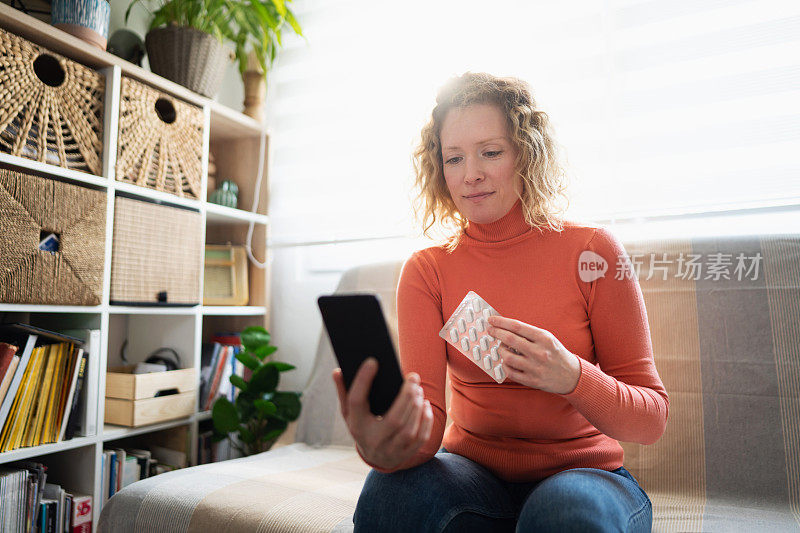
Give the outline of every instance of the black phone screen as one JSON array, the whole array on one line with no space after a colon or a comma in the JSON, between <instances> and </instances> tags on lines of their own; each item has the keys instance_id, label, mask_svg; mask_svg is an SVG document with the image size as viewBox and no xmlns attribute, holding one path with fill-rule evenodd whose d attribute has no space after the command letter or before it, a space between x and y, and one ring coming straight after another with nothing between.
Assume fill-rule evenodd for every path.
<instances>
[{"instance_id":1,"label":"black phone screen","mask_svg":"<svg viewBox=\"0 0 800 533\"><path fill-rule=\"evenodd\" d=\"M389 408L400 390L403 380L399 364L384 316L377 295L369 293L362 294L345 294L323 295L318 298L318 303L329 338L343 375L345 385L348 391L359 367L366 358L372 356L378 360L378 370L369 393L370 411L376 415L383 415Z\"/></svg>"}]
</instances>

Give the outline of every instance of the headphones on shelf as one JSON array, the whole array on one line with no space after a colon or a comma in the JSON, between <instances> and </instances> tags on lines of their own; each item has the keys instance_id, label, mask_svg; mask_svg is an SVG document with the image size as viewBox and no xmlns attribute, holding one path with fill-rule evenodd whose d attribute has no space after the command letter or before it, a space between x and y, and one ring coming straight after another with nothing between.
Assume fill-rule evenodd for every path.
<instances>
[{"instance_id":1,"label":"headphones on shelf","mask_svg":"<svg viewBox=\"0 0 800 533\"><path fill-rule=\"evenodd\" d=\"M166 347L161 347L151 353L145 361L146 364L159 365L163 365L167 371L176 370L181 368L181 361L177 351L172 348ZM129 364L126 354L128 340L126 339L123 343L120 349L120 358L125 364ZM160 354L171 354L171 357L166 357Z\"/></svg>"}]
</instances>

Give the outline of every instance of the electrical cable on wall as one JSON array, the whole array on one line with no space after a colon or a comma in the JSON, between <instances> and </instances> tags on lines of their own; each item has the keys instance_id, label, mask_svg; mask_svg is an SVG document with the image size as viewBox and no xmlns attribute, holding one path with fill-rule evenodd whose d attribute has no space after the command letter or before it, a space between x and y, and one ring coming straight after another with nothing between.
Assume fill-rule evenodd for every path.
<instances>
[{"instance_id":1,"label":"electrical cable on wall","mask_svg":"<svg viewBox=\"0 0 800 533\"><path fill-rule=\"evenodd\" d=\"M266 144L266 134L262 131L259 153L257 180L253 198L253 204L250 212L256 213L260 195L260 189L262 184ZM261 262L256 259L252 250L252 240L255 222L252 219L249 223L245 247L249 260L260 269L265 269L267 264L266 251L265 254L265 262Z\"/></svg>"}]
</instances>

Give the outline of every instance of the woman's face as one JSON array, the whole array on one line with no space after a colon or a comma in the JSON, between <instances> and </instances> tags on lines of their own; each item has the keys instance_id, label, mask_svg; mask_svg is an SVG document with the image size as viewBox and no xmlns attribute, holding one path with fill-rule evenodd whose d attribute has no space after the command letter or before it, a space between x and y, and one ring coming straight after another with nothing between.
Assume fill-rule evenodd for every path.
<instances>
[{"instance_id":1,"label":"woman's face","mask_svg":"<svg viewBox=\"0 0 800 533\"><path fill-rule=\"evenodd\" d=\"M450 109L445 116L440 133L444 175L450 194L459 212L469 220L476 223L491 223L506 215L516 201L522 189L522 183L515 173L516 148L509 137L505 116L499 107L491 104L475 104L467 107Z\"/></svg>"}]
</instances>

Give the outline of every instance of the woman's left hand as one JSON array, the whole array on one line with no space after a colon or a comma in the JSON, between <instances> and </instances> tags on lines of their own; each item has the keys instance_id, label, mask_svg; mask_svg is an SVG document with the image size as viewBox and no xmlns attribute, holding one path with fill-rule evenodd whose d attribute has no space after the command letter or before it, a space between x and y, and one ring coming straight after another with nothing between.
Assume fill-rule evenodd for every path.
<instances>
[{"instance_id":1,"label":"woman's left hand","mask_svg":"<svg viewBox=\"0 0 800 533\"><path fill-rule=\"evenodd\" d=\"M516 382L529 387L558 394L566 394L574 391L580 376L580 363L577 355L569 352L551 332L514 319L491 315L488 320L490 325L487 331L491 336L501 341L498 351L502 357L507 376Z\"/></svg>"}]
</instances>

